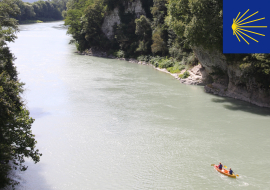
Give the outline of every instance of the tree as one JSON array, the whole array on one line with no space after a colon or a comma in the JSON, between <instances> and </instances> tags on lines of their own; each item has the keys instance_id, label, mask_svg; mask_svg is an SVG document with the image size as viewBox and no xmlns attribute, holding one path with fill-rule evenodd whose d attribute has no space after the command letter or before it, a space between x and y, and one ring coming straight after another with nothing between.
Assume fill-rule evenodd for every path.
<instances>
[{"instance_id":1,"label":"tree","mask_svg":"<svg viewBox=\"0 0 270 190\"><path fill-rule=\"evenodd\" d=\"M166 53L167 49L166 44L163 40L158 32L156 33L154 33L153 36L153 43L151 47L153 53L155 54L159 54L164 55Z\"/></svg>"},{"instance_id":2,"label":"tree","mask_svg":"<svg viewBox=\"0 0 270 190\"><path fill-rule=\"evenodd\" d=\"M169 0L168 9L169 13L168 14L167 22L172 28L178 36L182 37L186 44L193 46L202 46L207 49L211 50L213 49L217 49L222 53L222 44L223 36L222 38L223 24L223 1L219 0Z\"/></svg>"},{"instance_id":3,"label":"tree","mask_svg":"<svg viewBox=\"0 0 270 190\"><path fill-rule=\"evenodd\" d=\"M20 169L22 172L28 168L23 163L25 162L24 157L31 157L36 164L40 159L41 154L40 154L38 149L35 149L36 142L31 131L31 126L34 121L29 115L29 111L25 107L24 103L19 95L23 92L23 84L18 81L16 68L13 62L15 58L10 52L6 42L13 42L16 37L16 33L18 30L17 25L17 21L10 16L16 16L20 11L17 5L12 0L0 0L0 188L9 185L15 186L16 182L8 177L8 172L12 169Z\"/></svg>"},{"instance_id":4,"label":"tree","mask_svg":"<svg viewBox=\"0 0 270 190\"><path fill-rule=\"evenodd\" d=\"M85 39L87 40L88 44L89 47L94 46L100 45L102 40L103 40L104 36L103 32L102 32L101 28L103 21L105 12L105 8L102 2L103 1L98 1L93 4L88 6L85 10L85 14L81 19L83 23L82 33L83 31L85 34Z\"/></svg>"},{"instance_id":5,"label":"tree","mask_svg":"<svg viewBox=\"0 0 270 190\"><path fill-rule=\"evenodd\" d=\"M167 13L167 5L166 7L167 0L154 0L153 3L153 7L151 8L151 12L153 16L152 26L153 36L153 43L151 47L152 49L152 53L157 54L163 55L164 56L166 55L168 51L167 47L168 35L168 27L165 21L165 20Z\"/></svg>"},{"instance_id":6,"label":"tree","mask_svg":"<svg viewBox=\"0 0 270 190\"><path fill-rule=\"evenodd\" d=\"M138 52L145 54L149 54L151 51L151 47L152 39L151 41L152 35L151 23L150 20L143 15L142 14L140 18L135 20L136 26L135 34L139 36L139 45L137 49Z\"/></svg>"}]
</instances>

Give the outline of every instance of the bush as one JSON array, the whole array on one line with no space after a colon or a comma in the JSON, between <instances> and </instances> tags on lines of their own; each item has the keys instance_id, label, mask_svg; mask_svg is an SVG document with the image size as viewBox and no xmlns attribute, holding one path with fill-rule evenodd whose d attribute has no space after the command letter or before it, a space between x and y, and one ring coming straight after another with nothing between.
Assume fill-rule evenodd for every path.
<instances>
[{"instance_id":1,"label":"bush","mask_svg":"<svg viewBox=\"0 0 270 190\"><path fill-rule=\"evenodd\" d=\"M179 62L175 63L173 67L170 67L166 69L171 73L178 73L182 71L184 68L185 70L185 65L182 64L182 62Z\"/></svg>"},{"instance_id":2,"label":"bush","mask_svg":"<svg viewBox=\"0 0 270 190\"><path fill-rule=\"evenodd\" d=\"M188 71L183 72L185 73L179 75L180 78L183 79L188 78L190 75Z\"/></svg>"},{"instance_id":3,"label":"bush","mask_svg":"<svg viewBox=\"0 0 270 190\"><path fill-rule=\"evenodd\" d=\"M142 55L138 57L137 58L138 61L143 61L148 62L153 58L151 56L147 55L148 56L144 55Z\"/></svg>"},{"instance_id":4,"label":"bush","mask_svg":"<svg viewBox=\"0 0 270 190\"><path fill-rule=\"evenodd\" d=\"M174 66L174 62L171 60L167 59L163 59L159 61L158 67L161 68L166 68L173 67Z\"/></svg>"},{"instance_id":5,"label":"bush","mask_svg":"<svg viewBox=\"0 0 270 190\"><path fill-rule=\"evenodd\" d=\"M149 60L151 64L155 66L156 67L158 67L159 63L159 61L163 58L159 56L155 56L157 57L153 57Z\"/></svg>"},{"instance_id":6,"label":"bush","mask_svg":"<svg viewBox=\"0 0 270 190\"><path fill-rule=\"evenodd\" d=\"M125 58L125 52L122 50L120 50L116 52L115 51L113 55L116 57L121 58Z\"/></svg>"},{"instance_id":7,"label":"bush","mask_svg":"<svg viewBox=\"0 0 270 190\"><path fill-rule=\"evenodd\" d=\"M169 68L174 66L175 65L175 61L173 59L169 59L158 56L154 57L148 57L149 62L156 67L163 68Z\"/></svg>"}]
</instances>

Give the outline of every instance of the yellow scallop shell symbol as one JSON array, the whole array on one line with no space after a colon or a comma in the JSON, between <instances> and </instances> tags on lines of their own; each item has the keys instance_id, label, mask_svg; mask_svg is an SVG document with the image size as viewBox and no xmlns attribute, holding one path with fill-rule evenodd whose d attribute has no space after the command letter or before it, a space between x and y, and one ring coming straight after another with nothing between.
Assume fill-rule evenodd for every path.
<instances>
[{"instance_id":1,"label":"yellow scallop shell symbol","mask_svg":"<svg viewBox=\"0 0 270 190\"><path fill-rule=\"evenodd\" d=\"M249 9L239 18L238 18L241 13L240 11L239 13L235 19L233 19L232 29L233 31L233 35L237 35L236 36L240 43L240 39L239 36L249 45L248 41L241 35L244 35L253 40L257 42L258 42L257 40L251 37L244 32L247 32L252 33L258 35L264 36L266 35L262 34L247 30L243 29L244 28L267 28L267 26L243 26L246 24L254 22L265 19L265 17L263 18L258 19L243 23L242 22L253 16L259 12L260 11L255 12L255 13L243 19L242 19L247 12L249 11Z\"/></svg>"}]
</instances>

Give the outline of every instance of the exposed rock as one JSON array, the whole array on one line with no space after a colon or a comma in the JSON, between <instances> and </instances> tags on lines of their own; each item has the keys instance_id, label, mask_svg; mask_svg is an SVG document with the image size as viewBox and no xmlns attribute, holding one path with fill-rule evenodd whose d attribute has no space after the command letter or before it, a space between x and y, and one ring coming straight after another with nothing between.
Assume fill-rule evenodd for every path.
<instances>
[{"instance_id":1,"label":"exposed rock","mask_svg":"<svg viewBox=\"0 0 270 190\"><path fill-rule=\"evenodd\" d=\"M193 85L203 85L204 83L202 76L206 75L205 74L204 67L203 69L201 65L197 65L190 70L183 70L179 73L170 73L167 69L163 68L155 68L158 70L167 73L171 75L182 83L184 84ZM185 71L189 72L190 76L184 79L180 78L179 75L185 73L183 72L187 72Z\"/></svg>"},{"instance_id":2,"label":"exposed rock","mask_svg":"<svg viewBox=\"0 0 270 190\"><path fill-rule=\"evenodd\" d=\"M139 61L138 64L147 65L148 65L148 63L144 61Z\"/></svg>"},{"instance_id":3,"label":"exposed rock","mask_svg":"<svg viewBox=\"0 0 270 190\"><path fill-rule=\"evenodd\" d=\"M226 63L226 59L224 55L218 52L215 52L211 53L208 51L206 51L202 48L198 47L194 47L193 49L199 61L205 69L207 74L209 74L213 71L213 67L218 67L225 72L227 71L228 64Z\"/></svg>"},{"instance_id":4,"label":"exposed rock","mask_svg":"<svg viewBox=\"0 0 270 190\"><path fill-rule=\"evenodd\" d=\"M203 80L207 81L207 77L211 77L213 80L213 82L208 82L208 85L205 86L205 91L211 93L221 96L225 96L245 101L255 104L262 107L270 107L270 90L263 89L259 83L252 77L245 76L243 72L237 64L228 64L224 55L218 52L213 52L211 53L201 48L195 47L194 51L198 59L201 64L205 69L206 73L207 74L203 76ZM216 70L220 68L220 72L217 74L215 74Z\"/></svg>"},{"instance_id":5,"label":"exposed rock","mask_svg":"<svg viewBox=\"0 0 270 190\"><path fill-rule=\"evenodd\" d=\"M114 36L113 26L116 24L118 25L122 22L121 21L119 14L119 8L117 7L107 15L105 16L104 21L101 28L102 28L103 33L105 34L108 39L112 40ZM136 0L132 2L128 2L127 5L125 9L125 13L134 13L138 19L141 15L146 15L145 11L142 6L141 0Z\"/></svg>"},{"instance_id":6,"label":"exposed rock","mask_svg":"<svg viewBox=\"0 0 270 190\"><path fill-rule=\"evenodd\" d=\"M125 8L125 13L135 13L137 18L138 18L142 15L146 15L145 11L142 6L141 0L136 0L132 2L128 2L128 5L126 9Z\"/></svg>"},{"instance_id":7,"label":"exposed rock","mask_svg":"<svg viewBox=\"0 0 270 190\"><path fill-rule=\"evenodd\" d=\"M140 62L136 59L131 58L130 60L129 58L129 62L132 63L136 63Z\"/></svg>"},{"instance_id":8,"label":"exposed rock","mask_svg":"<svg viewBox=\"0 0 270 190\"><path fill-rule=\"evenodd\" d=\"M101 28L103 32L106 36L108 39L112 40L114 35L113 31L113 27L116 23L117 25L121 23L119 15L119 11L117 6L113 11L111 11L106 17L105 15L104 21Z\"/></svg>"}]
</instances>

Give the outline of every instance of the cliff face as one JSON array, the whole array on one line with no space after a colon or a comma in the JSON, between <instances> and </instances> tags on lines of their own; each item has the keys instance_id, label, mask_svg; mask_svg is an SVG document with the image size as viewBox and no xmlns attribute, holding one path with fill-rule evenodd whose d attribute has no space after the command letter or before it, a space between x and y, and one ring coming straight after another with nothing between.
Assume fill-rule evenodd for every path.
<instances>
[{"instance_id":1,"label":"cliff face","mask_svg":"<svg viewBox=\"0 0 270 190\"><path fill-rule=\"evenodd\" d=\"M246 76L245 74L238 65L232 65L227 63L225 56L217 52L210 53L202 48L196 47L195 46L194 51L201 64L205 69L206 73L206 77L204 79L206 84L205 89L206 92L215 94L221 96L225 96L245 101L252 103L262 107L270 107L270 91L265 89L258 83L257 83L255 78L250 76Z\"/></svg>"},{"instance_id":2,"label":"cliff face","mask_svg":"<svg viewBox=\"0 0 270 190\"><path fill-rule=\"evenodd\" d=\"M109 15L105 16L104 21L102 25L102 30L104 34L105 34L107 38L111 40L113 37L114 36L113 31L113 27L116 23L117 25L121 23L119 15L119 11L117 6L114 10L109 13Z\"/></svg>"},{"instance_id":3,"label":"cliff face","mask_svg":"<svg viewBox=\"0 0 270 190\"><path fill-rule=\"evenodd\" d=\"M117 25L121 23L121 20L119 14L119 8L117 7L107 15L105 16L104 21L102 25L102 30L108 39L112 40L113 36L114 38L113 27L116 23ZM125 13L134 13L138 19L141 15L146 15L145 11L142 6L141 0L134 0L133 2L129 2L123 6L125 6Z\"/></svg>"}]
</instances>

